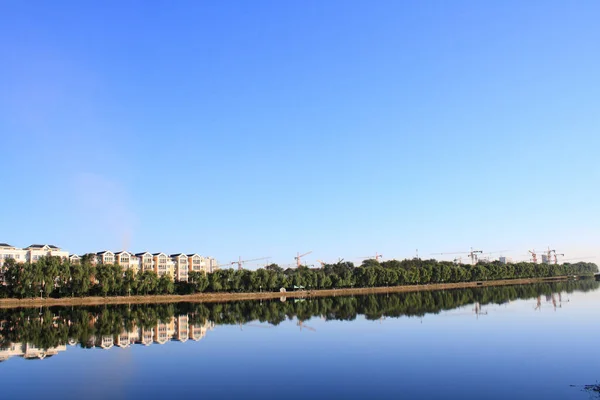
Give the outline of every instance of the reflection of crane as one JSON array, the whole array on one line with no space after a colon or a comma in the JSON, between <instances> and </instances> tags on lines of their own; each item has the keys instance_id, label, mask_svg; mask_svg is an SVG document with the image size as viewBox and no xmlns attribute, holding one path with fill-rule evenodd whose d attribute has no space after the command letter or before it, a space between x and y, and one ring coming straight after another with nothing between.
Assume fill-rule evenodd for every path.
<instances>
[{"instance_id":1,"label":"reflection of crane","mask_svg":"<svg viewBox=\"0 0 600 400\"><path fill-rule=\"evenodd\" d=\"M541 310L541 296L537 296L537 303L535 309L536 310Z\"/></svg>"},{"instance_id":2,"label":"reflection of crane","mask_svg":"<svg viewBox=\"0 0 600 400\"><path fill-rule=\"evenodd\" d=\"M245 326L250 327L266 329L270 329L274 328L274 326L270 325L250 324L245 324Z\"/></svg>"},{"instance_id":3,"label":"reflection of crane","mask_svg":"<svg viewBox=\"0 0 600 400\"><path fill-rule=\"evenodd\" d=\"M481 306L479 302L477 302L475 303L475 307L473 310L475 313L478 320L479 315L487 315L487 311L483 311L481 310Z\"/></svg>"},{"instance_id":4,"label":"reflection of crane","mask_svg":"<svg viewBox=\"0 0 600 400\"><path fill-rule=\"evenodd\" d=\"M243 327L251 327L256 328L271 329L275 327L271 325L264 325L248 323L244 323L244 325L240 320L239 324L240 330L244 331L243 330Z\"/></svg>"},{"instance_id":5,"label":"reflection of crane","mask_svg":"<svg viewBox=\"0 0 600 400\"><path fill-rule=\"evenodd\" d=\"M557 307L556 295L557 294L553 293L552 292L551 299L553 306L555 312ZM560 309L562 306L561 302L558 306ZM559 298L560 300L560 297Z\"/></svg>"},{"instance_id":6,"label":"reflection of crane","mask_svg":"<svg viewBox=\"0 0 600 400\"><path fill-rule=\"evenodd\" d=\"M303 328L307 329L311 331L316 332L316 329L315 329L304 324L302 320L298 320L297 324L300 328L300 330L301 332Z\"/></svg>"},{"instance_id":7,"label":"reflection of crane","mask_svg":"<svg viewBox=\"0 0 600 400\"><path fill-rule=\"evenodd\" d=\"M307 255L312 253L312 251L310 251L303 254L297 253L297 256L293 258L296 260L296 266L299 267L301 266L301 258Z\"/></svg>"}]
</instances>

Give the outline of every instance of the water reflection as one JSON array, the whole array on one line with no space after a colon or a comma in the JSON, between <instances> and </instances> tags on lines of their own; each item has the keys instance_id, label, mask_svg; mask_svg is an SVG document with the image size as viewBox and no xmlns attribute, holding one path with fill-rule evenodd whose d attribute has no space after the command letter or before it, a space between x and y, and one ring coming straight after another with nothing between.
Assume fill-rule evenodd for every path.
<instances>
[{"instance_id":1,"label":"water reflection","mask_svg":"<svg viewBox=\"0 0 600 400\"><path fill-rule=\"evenodd\" d=\"M486 304L502 304L519 299L536 299L535 310L542 310L542 297L555 310L561 307L565 294L575 291L592 291L600 287L600 282L592 280L577 281L515 286L475 288L426 292L302 299L283 302L279 300L195 304L191 303L136 305L114 305L87 307L61 307L0 310L0 362L13 357L22 357L26 359L45 359L67 350L67 345L89 348L110 349L114 347L125 348L135 345L148 346L152 344L164 345L171 341L199 341L217 325L239 325L242 330L246 327L253 328L271 328L288 319L296 319L298 328L310 332L318 332L305 321L317 316L325 320L352 320L361 314L367 319L381 323L385 318L418 317L456 308L470 306L477 318L487 314ZM253 321L265 322L271 325L259 325Z\"/></svg>"}]
</instances>

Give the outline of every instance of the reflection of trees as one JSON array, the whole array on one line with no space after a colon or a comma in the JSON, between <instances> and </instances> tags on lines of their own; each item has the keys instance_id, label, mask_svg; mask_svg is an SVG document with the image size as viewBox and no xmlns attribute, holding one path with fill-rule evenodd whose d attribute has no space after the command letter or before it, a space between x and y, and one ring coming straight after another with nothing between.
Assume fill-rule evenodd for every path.
<instances>
[{"instance_id":1,"label":"reflection of trees","mask_svg":"<svg viewBox=\"0 0 600 400\"><path fill-rule=\"evenodd\" d=\"M134 329L150 330L162 323L169 323L176 316L187 315L190 328L212 321L216 325L231 325L256 321L277 325L289 318L307 320L317 315L327 320L352 320L361 315L370 320L377 320L383 317L421 316L461 307L468 304L477 303L483 306L487 304L499 304L518 299L529 299L558 292L591 291L600 287L600 283L593 280L574 281L513 286L475 288L357 296L344 296L307 299L303 301L245 301L221 303L191 303L136 305L111 305L80 307L54 307L42 309L0 309L0 348L12 343L29 343L39 348L47 349L71 342L80 343L82 347L95 347L98 338L114 337L116 341L118 336Z\"/></svg>"}]
</instances>

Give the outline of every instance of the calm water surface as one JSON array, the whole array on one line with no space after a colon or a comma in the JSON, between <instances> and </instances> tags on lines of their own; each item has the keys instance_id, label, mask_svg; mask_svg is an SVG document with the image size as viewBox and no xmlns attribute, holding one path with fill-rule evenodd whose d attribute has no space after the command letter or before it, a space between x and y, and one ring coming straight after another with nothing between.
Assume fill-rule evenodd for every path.
<instances>
[{"instance_id":1,"label":"calm water surface","mask_svg":"<svg viewBox=\"0 0 600 400\"><path fill-rule=\"evenodd\" d=\"M592 397L580 387L600 380L600 291L595 280L566 283L399 294L214 304L144 305L0 310L0 375L2 379L2 399L47 399L210 398L264 398L309 399L332 398L517 399L588 399Z\"/></svg>"}]
</instances>

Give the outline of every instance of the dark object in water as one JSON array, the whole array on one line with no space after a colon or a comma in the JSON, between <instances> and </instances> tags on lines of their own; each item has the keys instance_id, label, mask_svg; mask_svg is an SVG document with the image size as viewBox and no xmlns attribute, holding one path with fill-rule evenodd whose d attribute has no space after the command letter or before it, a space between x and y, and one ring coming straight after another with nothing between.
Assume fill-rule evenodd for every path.
<instances>
[{"instance_id":1,"label":"dark object in water","mask_svg":"<svg viewBox=\"0 0 600 400\"><path fill-rule=\"evenodd\" d=\"M600 384L596 384L592 385L585 385L583 389L589 392L594 392L599 394L600 396Z\"/></svg>"}]
</instances>

